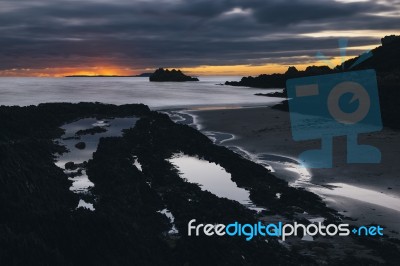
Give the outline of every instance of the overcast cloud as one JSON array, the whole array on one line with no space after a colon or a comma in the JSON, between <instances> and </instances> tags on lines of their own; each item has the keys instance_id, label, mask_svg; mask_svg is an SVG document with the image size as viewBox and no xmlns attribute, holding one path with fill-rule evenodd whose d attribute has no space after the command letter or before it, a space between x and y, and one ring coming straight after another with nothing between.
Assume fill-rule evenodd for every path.
<instances>
[{"instance_id":1,"label":"overcast cloud","mask_svg":"<svg viewBox=\"0 0 400 266\"><path fill-rule=\"evenodd\" d=\"M120 0L107 1L99 0L66 0L6 1L0 0L0 70L19 68L29 68L33 69L59 67L84 67L106 62L137 69L152 68L162 66L184 67L202 65L221 65L282 63L287 64L305 61L315 55L316 51L322 51L329 56L337 55L337 37L310 37L321 32L350 31L356 33L349 40L352 46L377 44L380 37L389 32L398 33L400 22L400 1L396 0L375 1L289 0L143 0L136 1ZM355 54L363 51L351 50ZM375 32L383 32L381 36Z\"/></svg>"}]
</instances>

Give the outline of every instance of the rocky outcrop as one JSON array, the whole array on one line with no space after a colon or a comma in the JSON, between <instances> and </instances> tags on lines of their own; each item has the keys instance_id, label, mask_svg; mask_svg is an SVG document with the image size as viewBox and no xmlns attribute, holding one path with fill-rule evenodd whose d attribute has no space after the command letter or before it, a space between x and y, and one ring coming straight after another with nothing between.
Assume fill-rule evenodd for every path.
<instances>
[{"instance_id":1,"label":"rocky outcrop","mask_svg":"<svg viewBox=\"0 0 400 266\"><path fill-rule=\"evenodd\" d=\"M195 81L199 81L199 79L197 78L191 77L184 74L183 74L181 70L177 70L173 69L171 70L160 68L159 67L149 78L149 80L155 82L174 82Z\"/></svg>"},{"instance_id":2,"label":"rocky outcrop","mask_svg":"<svg viewBox=\"0 0 400 266\"><path fill-rule=\"evenodd\" d=\"M263 74L256 77L244 77L238 82L232 82L226 81L224 85L238 86L242 86L260 88L285 88L287 80L293 78L310 76L326 74L335 72L327 66L310 66L305 69L307 70L301 71L297 70L294 66L290 66L285 73L281 74L276 73L274 74Z\"/></svg>"},{"instance_id":3,"label":"rocky outcrop","mask_svg":"<svg viewBox=\"0 0 400 266\"><path fill-rule=\"evenodd\" d=\"M86 146L85 142L77 142L79 143L75 144L75 147L78 149L82 150L86 148Z\"/></svg>"},{"instance_id":4,"label":"rocky outcrop","mask_svg":"<svg viewBox=\"0 0 400 266\"><path fill-rule=\"evenodd\" d=\"M276 177L264 167L246 159L223 146L215 145L203 134L191 127L174 123L164 114L150 111L145 105L123 105L119 106L87 103L74 104L59 103L22 107L0 106L0 168L0 260L3 265L37 265L204 265L234 265L239 264L264 265L267 260L271 265L317 265L314 255L306 256L298 249L288 250L274 238L257 237L247 242L242 237L190 236L186 234L188 221L195 218L200 223L226 224L234 222L256 224L258 218L279 215L282 219L297 220L296 214L305 212L328 218L329 222L338 221L337 213L327 207L318 196L310 192L289 186L286 182ZM126 130L122 136L101 138L98 147L90 161L79 164L68 162L65 168L72 169L85 167L88 177L95 185L85 197L94 204L95 211L77 207L80 198L70 191L71 181L67 175L54 163L54 156L67 150L52 140L63 135L62 125L82 117L111 117L135 116L140 118L134 127ZM213 162L226 169L238 186L249 190L251 201L267 209L258 215L236 201L218 197L181 178L178 169L166 160L177 151ZM394 261L398 258L399 250L396 245L382 238L365 239L354 249L367 244L382 261ZM166 233L172 226L171 221L159 211L167 207L175 217L174 224L181 234L176 236ZM329 258L332 265L361 264L354 256L342 256L338 259ZM321 243L316 241L300 247L318 254L322 249L311 249ZM134 158L138 158L143 168L140 172L134 165ZM374 261L367 260L364 264L375 265ZM283 194L278 199L276 193Z\"/></svg>"}]
</instances>

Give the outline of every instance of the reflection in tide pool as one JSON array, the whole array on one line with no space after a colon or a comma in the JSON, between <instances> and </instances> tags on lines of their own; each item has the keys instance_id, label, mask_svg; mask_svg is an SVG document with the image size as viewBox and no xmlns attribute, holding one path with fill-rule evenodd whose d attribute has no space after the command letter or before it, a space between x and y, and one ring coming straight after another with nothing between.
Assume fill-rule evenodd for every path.
<instances>
[{"instance_id":1,"label":"reflection in tide pool","mask_svg":"<svg viewBox=\"0 0 400 266\"><path fill-rule=\"evenodd\" d=\"M112 118L105 120L99 120L95 118L86 118L64 125L61 127L65 132L63 136L56 141L67 148L68 152L64 153L58 157L55 163L59 167L65 171L63 172L71 177L67 178L73 183L69 189L75 193L88 193L90 188L94 186L87 176L83 163L91 159L98 146L99 142L102 137L113 137L122 136L123 130L135 126L136 122L139 118L135 117L129 117L125 118ZM93 211L94 208L92 203L88 203L81 199L77 208L83 207ZM70 162L74 163L76 169L71 170L67 169L65 165ZM79 143L84 143L84 145L79 148L75 145Z\"/></svg>"},{"instance_id":2,"label":"reflection in tide pool","mask_svg":"<svg viewBox=\"0 0 400 266\"><path fill-rule=\"evenodd\" d=\"M83 200L81 198L77 207L77 209L82 207L83 208L90 209L88 210L94 211L95 209L92 203L88 203L85 201Z\"/></svg>"},{"instance_id":3,"label":"reflection in tide pool","mask_svg":"<svg viewBox=\"0 0 400 266\"><path fill-rule=\"evenodd\" d=\"M136 168L140 171L142 171L142 166L138 160L138 158L134 158L134 163L133 163Z\"/></svg>"},{"instance_id":4,"label":"reflection in tide pool","mask_svg":"<svg viewBox=\"0 0 400 266\"><path fill-rule=\"evenodd\" d=\"M138 118L134 117L130 117L126 118L114 118L106 120L98 120L95 118L85 118L63 126L61 128L65 130L64 135L58 141L59 144L64 146L69 150L57 158L56 165L61 168L67 173L72 172L65 169L65 164L68 162L72 162L76 164L80 164L91 159L97 147L101 137L111 137L122 136L122 130L127 128L134 127ZM88 178L84 170L82 170L79 175L69 179L73 182L70 190L76 192L87 192L89 188L95 186ZM95 127L99 127L104 128L105 132L92 133L77 135L77 131L92 129ZM86 143L84 149L78 149L75 145L80 142Z\"/></svg>"},{"instance_id":5,"label":"reflection in tide pool","mask_svg":"<svg viewBox=\"0 0 400 266\"><path fill-rule=\"evenodd\" d=\"M76 173L78 174L74 177L70 177L67 179L73 182L70 188L70 190L76 193L85 193L87 192L89 188L93 187L94 185L89 179L87 175L85 170L82 170L80 174L77 172L80 170L72 171L65 170L64 172L68 173L68 172L72 173Z\"/></svg>"},{"instance_id":6,"label":"reflection in tide pool","mask_svg":"<svg viewBox=\"0 0 400 266\"><path fill-rule=\"evenodd\" d=\"M175 219L175 218L171 212L167 209L165 207L165 209L158 211L160 213L166 216L169 220L172 225L171 229L168 232L168 234L174 235L172 234L178 234L179 232L179 231L176 227L174 223Z\"/></svg>"},{"instance_id":7,"label":"reflection in tide pool","mask_svg":"<svg viewBox=\"0 0 400 266\"><path fill-rule=\"evenodd\" d=\"M242 204L251 209L258 211L264 210L264 208L256 207L249 198L249 191L239 187L231 179L231 175L225 171L225 169L214 163L199 159L199 158L178 154L168 160L175 165L180 172L182 177L186 179L189 182L199 184L203 190L206 190L214 194L219 197L222 197L237 201Z\"/></svg>"},{"instance_id":8,"label":"reflection in tide pool","mask_svg":"<svg viewBox=\"0 0 400 266\"><path fill-rule=\"evenodd\" d=\"M122 136L122 130L127 128L134 127L138 118L134 117L128 117L126 118L113 118L105 120L98 120L95 118L85 118L69 124L63 125L61 128L65 130L64 134L58 142L70 151L59 156L57 164L59 167L64 168L65 163L72 161L77 164L82 163L91 159L93 154L97 149L100 138L105 137L115 137ZM104 132L96 132L79 135L75 134L79 131L92 129L96 127L100 127L104 129ZM85 142L85 149L79 149L74 146L79 142Z\"/></svg>"}]
</instances>

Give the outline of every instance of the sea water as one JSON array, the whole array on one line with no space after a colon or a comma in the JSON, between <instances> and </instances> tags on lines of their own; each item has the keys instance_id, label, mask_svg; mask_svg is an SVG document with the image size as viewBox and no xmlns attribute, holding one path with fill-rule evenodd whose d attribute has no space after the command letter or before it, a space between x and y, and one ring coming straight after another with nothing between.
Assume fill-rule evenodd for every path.
<instances>
[{"instance_id":1,"label":"sea water","mask_svg":"<svg viewBox=\"0 0 400 266\"><path fill-rule=\"evenodd\" d=\"M98 102L116 104L125 104L142 103L147 105L153 109L164 109L178 107L212 105L267 105L272 102L278 102L281 98L275 98L255 96L254 93L266 92L266 89L257 89L253 88L218 85L227 81L238 81L241 77L221 76L215 76L211 77L199 77L200 82L149 82L148 78L138 77L81 77L59 78L0 78L0 105L15 105L24 106L50 102ZM280 91L279 90L268 90L270 91Z\"/></svg>"}]
</instances>

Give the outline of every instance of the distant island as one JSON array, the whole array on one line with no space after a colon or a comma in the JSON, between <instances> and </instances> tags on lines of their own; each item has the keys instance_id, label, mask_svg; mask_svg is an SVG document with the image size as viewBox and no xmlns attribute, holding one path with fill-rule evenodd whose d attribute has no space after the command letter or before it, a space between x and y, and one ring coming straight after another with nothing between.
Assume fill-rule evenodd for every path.
<instances>
[{"instance_id":1,"label":"distant island","mask_svg":"<svg viewBox=\"0 0 400 266\"><path fill-rule=\"evenodd\" d=\"M134 75L68 75L64 77L148 77L152 75L154 73L140 73L142 74Z\"/></svg>"},{"instance_id":2,"label":"distant island","mask_svg":"<svg viewBox=\"0 0 400 266\"><path fill-rule=\"evenodd\" d=\"M133 77L149 77L154 73L144 73L140 74Z\"/></svg>"},{"instance_id":3,"label":"distant island","mask_svg":"<svg viewBox=\"0 0 400 266\"><path fill-rule=\"evenodd\" d=\"M149 80L152 82L174 82L195 81L199 81L199 79L194 77L188 76L182 73L182 71L173 69L171 70L160 68L159 67L151 76L150 74Z\"/></svg>"}]
</instances>

